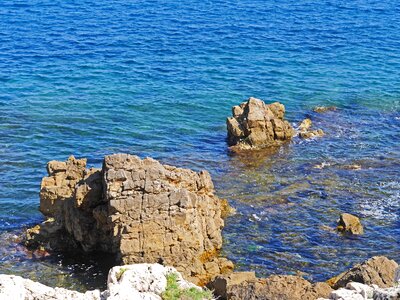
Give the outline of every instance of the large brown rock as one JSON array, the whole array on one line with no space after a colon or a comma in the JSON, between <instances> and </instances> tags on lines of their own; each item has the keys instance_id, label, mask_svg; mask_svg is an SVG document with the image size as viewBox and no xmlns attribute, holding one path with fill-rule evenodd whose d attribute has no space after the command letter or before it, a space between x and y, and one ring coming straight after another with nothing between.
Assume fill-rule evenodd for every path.
<instances>
[{"instance_id":1,"label":"large brown rock","mask_svg":"<svg viewBox=\"0 0 400 300\"><path fill-rule=\"evenodd\" d=\"M239 105L232 108L232 117L227 118L228 141L229 145L234 147L234 149L260 149L279 145L293 137L294 131L288 121L284 120L285 108L283 104L277 102L267 105L262 100L251 97L248 101L244 102Z\"/></svg>"},{"instance_id":2,"label":"large brown rock","mask_svg":"<svg viewBox=\"0 0 400 300\"><path fill-rule=\"evenodd\" d=\"M337 227L338 231L357 235L365 233L364 232L363 227L359 218L351 214L346 213L342 213L338 222L338 226Z\"/></svg>"},{"instance_id":3,"label":"large brown rock","mask_svg":"<svg viewBox=\"0 0 400 300\"><path fill-rule=\"evenodd\" d=\"M148 158L142 160L135 156L120 154L105 157L103 169L104 173L103 182L105 196L108 202L108 217L112 220L113 232L113 244L118 246L117 252L124 263L159 262L176 267L181 272L197 283L204 284L212 277L218 274L226 272L233 268L232 263L217 256L222 246L222 237L221 232L224 222L221 216L224 203L213 194L214 188L210 175L207 171L196 172L167 165L163 165L154 159Z\"/></svg>"},{"instance_id":4,"label":"large brown rock","mask_svg":"<svg viewBox=\"0 0 400 300\"><path fill-rule=\"evenodd\" d=\"M382 288L390 287L394 285L395 279L395 275L398 264L393 260L391 260L383 256L376 256L367 260L360 264L355 265L353 268L327 281L334 289L344 287L350 282L357 282L369 285L375 284Z\"/></svg>"},{"instance_id":5,"label":"large brown rock","mask_svg":"<svg viewBox=\"0 0 400 300\"><path fill-rule=\"evenodd\" d=\"M216 295L220 297L219 299L226 300L240 300L244 299L249 300L314 300L321 297L327 297L332 290L328 284L324 283L320 283L312 284L306 280L298 276L286 275L274 275L267 278L256 278L253 272L241 272L223 276L218 276L210 283L208 287L214 290Z\"/></svg>"},{"instance_id":6,"label":"large brown rock","mask_svg":"<svg viewBox=\"0 0 400 300\"><path fill-rule=\"evenodd\" d=\"M221 215L227 208L227 203L214 195L214 187L208 171L196 172L162 164L152 158L140 159L139 157L125 154L116 154L105 157L102 169L86 169L86 160L80 160L70 157L67 162L49 162L48 167L49 176L42 179L41 190L41 211L50 219L45 223L28 231L28 239L27 244L33 247L49 246L53 249L70 248L78 248L88 251L103 251L115 255L117 263L154 263L159 262L174 266L189 279L198 284L203 284L216 275L230 272L233 268L233 264L225 258L218 257L222 244L221 232L224 222Z\"/></svg>"}]
</instances>

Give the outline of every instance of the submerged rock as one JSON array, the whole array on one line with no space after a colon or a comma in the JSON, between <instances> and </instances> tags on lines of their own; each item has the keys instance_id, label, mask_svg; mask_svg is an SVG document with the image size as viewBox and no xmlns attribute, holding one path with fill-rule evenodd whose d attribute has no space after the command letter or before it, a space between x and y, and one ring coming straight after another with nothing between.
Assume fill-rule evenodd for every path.
<instances>
[{"instance_id":1,"label":"submerged rock","mask_svg":"<svg viewBox=\"0 0 400 300\"><path fill-rule=\"evenodd\" d=\"M70 157L67 162L50 162L48 166L49 177L43 178L41 189L41 211L51 220L35 228L28 230L27 245L31 247L42 247L61 250L81 249L85 251L100 251L112 254L116 257L116 263L154 263L159 262L176 267L187 278L196 283L203 284L216 275L230 272L233 268L232 262L218 256L222 245L221 231L224 224L222 213L227 212L227 203L214 195L214 187L209 173L205 171L196 172L162 164L151 158L141 159L135 155L117 154L105 157L102 169L86 169L86 160L80 160Z\"/></svg>"},{"instance_id":2,"label":"submerged rock","mask_svg":"<svg viewBox=\"0 0 400 300\"><path fill-rule=\"evenodd\" d=\"M337 107L333 106L318 106L314 107L313 111L317 113L322 113L330 111L336 111L337 109Z\"/></svg>"},{"instance_id":3,"label":"submerged rock","mask_svg":"<svg viewBox=\"0 0 400 300\"><path fill-rule=\"evenodd\" d=\"M391 260L383 256L375 256L368 260L356 265L351 269L327 281L327 283L335 289L342 288L346 286L350 282L357 282L369 285L373 285L374 284L382 288L392 287L395 282L395 275L396 269L400 266L393 260Z\"/></svg>"},{"instance_id":4,"label":"submerged rock","mask_svg":"<svg viewBox=\"0 0 400 300\"><path fill-rule=\"evenodd\" d=\"M37 282L17 276L11 275L0 275L0 299L26 300L28 299L45 300L49 299L60 300L76 299L77 300L128 300L132 299L139 300L161 300L162 295L168 287L167 282L167 277L173 274L176 282L176 289L184 290L193 289L202 292L201 288L183 279L181 274L174 267L165 267L159 264L138 264L114 267L110 270L107 283L107 290L102 292L99 290L89 291L82 293L61 288L52 288Z\"/></svg>"},{"instance_id":5,"label":"submerged rock","mask_svg":"<svg viewBox=\"0 0 400 300\"><path fill-rule=\"evenodd\" d=\"M353 215L346 213L340 214L340 218L338 222L337 230L341 232L353 234L357 235L359 234L363 234L364 232L363 227L359 218Z\"/></svg>"},{"instance_id":6,"label":"submerged rock","mask_svg":"<svg viewBox=\"0 0 400 300\"><path fill-rule=\"evenodd\" d=\"M294 136L294 131L288 121L284 120L285 108L283 104L277 102L267 105L262 100L251 97L248 101L244 102L239 105L232 108L232 117L227 117L228 144L237 150L256 149L260 149L279 145L286 141L290 140Z\"/></svg>"}]
</instances>

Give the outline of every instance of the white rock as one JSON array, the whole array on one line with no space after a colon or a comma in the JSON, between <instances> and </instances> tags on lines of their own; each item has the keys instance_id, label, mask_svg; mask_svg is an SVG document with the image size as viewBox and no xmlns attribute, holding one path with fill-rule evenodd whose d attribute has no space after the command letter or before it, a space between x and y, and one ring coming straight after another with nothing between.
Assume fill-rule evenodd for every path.
<instances>
[{"instance_id":1,"label":"white rock","mask_svg":"<svg viewBox=\"0 0 400 300\"><path fill-rule=\"evenodd\" d=\"M365 298L354 290L350 290L342 288L339 289L331 292L330 297L330 299L335 300L365 300Z\"/></svg>"},{"instance_id":2,"label":"white rock","mask_svg":"<svg viewBox=\"0 0 400 300\"><path fill-rule=\"evenodd\" d=\"M137 299L132 297L132 293L138 292L145 298L136 298L138 299L159 300L161 295L165 291L167 284L166 276L172 273L176 273L177 277L177 282L180 287L184 289L193 287L201 289L193 284L184 280L179 272L174 267L165 267L159 264L136 264L132 265L129 265L113 267L109 272L107 285L110 295L108 299Z\"/></svg>"},{"instance_id":3,"label":"white rock","mask_svg":"<svg viewBox=\"0 0 400 300\"><path fill-rule=\"evenodd\" d=\"M379 288L374 291L373 295L373 299L376 300L396 300L400 299L400 286L396 287L388 288Z\"/></svg>"},{"instance_id":4,"label":"white rock","mask_svg":"<svg viewBox=\"0 0 400 300\"><path fill-rule=\"evenodd\" d=\"M0 278L0 299L3 300L7 299L24 300L25 298L26 293L23 282L23 278L17 276L3 275L1 273Z\"/></svg>"},{"instance_id":5,"label":"white rock","mask_svg":"<svg viewBox=\"0 0 400 300\"><path fill-rule=\"evenodd\" d=\"M25 279L21 277L12 275L0 275L0 300L12 299L13 300L48 300L46 299L63 300L73 299L80 300L100 300L100 291L97 290L93 291L89 291L85 293L81 293L61 288L52 288L28 279Z\"/></svg>"},{"instance_id":6,"label":"white rock","mask_svg":"<svg viewBox=\"0 0 400 300\"><path fill-rule=\"evenodd\" d=\"M399 284L400 284L400 267L399 267L396 269L394 281Z\"/></svg>"},{"instance_id":7,"label":"white rock","mask_svg":"<svg viewBox=\"0 0 400 300\"><path fill-rule=\"evenodd\" d=\"M373 297L373 294L374 288L364 284L356 282L349 282L346 286L347 289L356 291L356 292L364 297L364 299L369 299Z\"/></svg>"},{"instance_id":8,"label":"white rock","mask_svg":"<svg viewBox=\"0 0 400 300\"><path fill-rule=\"evenodd\" d=\"M0 300L45 300L49 299L56 300L67 300L71 299L82 300L161 300L161 294L165 291L167 284L167 280L166 276L172 273L176 273L178 285L183 289L195 287L201 291L201 288L183 279L182 275L174 268L170 267L165 267L159 264L136 264L134 265L119 266L111 269L108 276L108 289L102 293L98 290L90 291L82 293L61 288L52 288L36 282L18 276L8 275L0 275Z\"/></svg>"}]
</instances>

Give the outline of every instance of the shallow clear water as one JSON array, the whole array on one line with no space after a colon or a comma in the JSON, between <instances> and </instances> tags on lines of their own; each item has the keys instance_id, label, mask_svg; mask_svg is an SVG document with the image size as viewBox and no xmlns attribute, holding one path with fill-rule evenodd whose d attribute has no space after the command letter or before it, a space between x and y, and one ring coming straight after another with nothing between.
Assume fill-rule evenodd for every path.
<instances>
[{"instance_id":1,"label":"shallow clear water","mask_svg":"<svg viewBox=\"0 0 400 300\"><path fill-rule=\"evenodd\" d=\"M40 179L45 175L45 162L54 159L65 160L70 154L88 158L90 165L98 166L106 153L125 152L160 159L164 162L198 170L204 168L212 173L218 195L228 198L238 213L226 220L224 253L243 270L256 270L259 275L304 272L308 279L323 280L342 271L352 264L376 254L386 255L400 261L400 175L400 9L395 1L299 1L118 1L16 1L4 0L0 7L0 272L20 273L47 283L75 287L93 287L103 280L105 271L89 262L76 269L69 259L35 259L20 253L11 236L42 219L38 211ZM289 121L295 123L308 116L327 133L326 138L310 141L295 140L275 153L258 153L250 157L233 156L227 149L225 121L231 106L253 95L268 101L278 100L285 104ZM342 211L358 214L365 225L365 236L353 238L343 237L320 227L333 225ZM340 110L320 115L311 112L314 105L336 105ZM348 170L345 165L359 164L362 170ZM314 168L324 162L324 169ZM87 268L100 270L85 273Z\"/></svg>"}]
</instances>

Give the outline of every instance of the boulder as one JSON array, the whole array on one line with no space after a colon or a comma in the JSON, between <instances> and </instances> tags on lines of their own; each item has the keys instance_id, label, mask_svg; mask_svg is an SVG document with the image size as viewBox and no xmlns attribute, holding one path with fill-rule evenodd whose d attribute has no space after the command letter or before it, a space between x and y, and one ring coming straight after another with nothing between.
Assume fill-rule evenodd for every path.
<instances>
[{"instance_id":1,"label":"boulder","mask_svg":"<svg viewBox=\"0 0 400 300\"><path fill-rule=\"evenodd\" d=\"M338 222L337 230L341 232L353 234L357 235L359 234L363 234L364 232L363 227L361 223L359 218L353 215L346 213L340 214L340 218Z\"/></svg>"},{"instance_id":2,"label":"boulder","mask_svg":"<svg viewBox=\"0 0 400 300\"><path fill-rule=\"evenodd\" d=\"M27 231L27 245L31 247L43 247L55 250L65 250L80 249L86 251L100 251L112 254L117 263L161 263L174 266L187 278L198 284L204 284L217 275L231 272L233 268L232 262L218 255L222 245L222 237L221 233L224 223L222 215L229 210L226 202L215 196L213 183L207 171L196 172L162 164L151 158L141 159L136 156L125 154L116 154L105 157L102 169L86 169L86 160L77 160L72 156L65 162L50 162L48 166L49 176L42 179L41 190L41 210L50 220Z\"/></svg>"},{"instance_id":3,"label":"boulder","mask_svg":"<svg viewBox=\"0 0 400 300\"><path fill-rule=\"evenodd\" d=\"M384 288L391 287L395 282L395 274L398 264L393 260L391 260L383 256L376 256L367 260L360 264L355 265L353 268L327 281L327 283L335 289L341 288L346 286L350 282L357 282L369 285L375 284L379 287Z\"/></svg>"},{"instance_id":4,"label":"boulder","mask_svg":"<svg viewBox=\"0 0 400 300\"><path fill-rule=\"evenodd\" d=\"M294 130L288 121L284 120L285 108L283 104L277 102L267 105L262 100L251 97L248 101L244 102L239 105L232 108L232 117L227 117L228 144L233 147L232 150L255 149L260 149L279 145L286 141L290 140L294 134Z\"/></svg>"},{"instance_id":5,"label":"boulder","mask_svg":"<svg viewBox=\"0 0 400 300\"><path fill-rule=\"evenodd\" d=\"M339 289L331 292L329 299L336 300L364 300L368 298L364 298L361 294L357 293L357 291L341 288Z\"/></svg>"},{"instance_id":6,"label":"boulder","mask_svg":"<svg viewBox=\"0 0 400 300\"><path fill-rule=\"evenodd\" d=\"M362 296L363 298L364 299L373 298L374 288L368 285L356 282L350 282L346 285L346 289L355 291L356 292Z\"/></svg>"},{"instance_id":7,"label":"boulder","mask_svg":"<svg viewBox=\"0 0 400 300\"><path fill-rule=\"evenodd\" d=\"M237 286L249 281L253 282L257 280L256 279L255 272L235 272L228 275L221 275L214 278L207 286L211 290L213 290L215 295L218 295L219 299L225 300L226 299L233 299L233 298L237 292L236 289Z\"/></svg>"},{"instance_id":8,"label":"boulder","mask_svg":"<svg viewBox=\"0 0 400 300\"><path fill-rule=\"evenodd\" d=\"M319 297L327 297L332 290L327 283L320 283L312 284L306 280L298 276L286 275L274 275L267 278L255 278L253 272L242 272L224 276L220 276L214 279L214 281L209 284L209 288L213 290L218 299L237 300L241 299L252 300L286 300L284 299L291 300L313 300Z\"/></svg>"}]
</instances>

